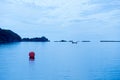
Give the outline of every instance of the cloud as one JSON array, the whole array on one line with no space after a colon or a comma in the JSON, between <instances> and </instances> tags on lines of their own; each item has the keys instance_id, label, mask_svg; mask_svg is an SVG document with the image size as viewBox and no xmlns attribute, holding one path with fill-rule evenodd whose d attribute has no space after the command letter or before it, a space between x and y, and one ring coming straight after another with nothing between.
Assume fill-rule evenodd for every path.
<instances>
[{"instance_id":1,"label":"cloud","mask_svg":"<svg viewBox=\"0 0 120 80\"><path fill-rule=\"evenodd\" d=\"M75 18L69 20L70 24L72 22L76 23L80 23L86 21L90 21L88 22L95 21L97 21L95 20L99 21L109 24L115 25L116 24L118 24L119 20L120 10L118 9L120 9L119 5L120 1L117 0L113 1L108 0L110 1L105 1L105 2L102 0L98 1L94 0L93 0L89 1L89 2L86 6L81 12L80 10L80 15L76 17L78 18L73 17ZM113 22L114 24L112 24Z\"/></svg>"},{"instance_id":2,"label":"cloud","mask_svg":"<svg viewBox=\"0 0 120 80\"><path fill-rule=\"evenodd\" d=\"M0 25L10 26L9 29L12 26L16 26L14 28L16 27L16 29L22 29L26 26L25 30L27 31L27 29L32 29L34 26L33 32L37 30L38 32L40 31L47 34L47 30L49 32L51 31L56 32L61 32L73 34L83 34L89 32L87 33L92 33L96 32L96 35L98 32L98 34L105 29L109 31L115 30L114 28L116 26L118 26L120 21L119 17L120 13L120 1L118 0L1 0L0 3ZM110 27L111 27L113 28L109 28ZM79 31L82 30L81 32ZM112 27L113 25L114 27Z\"/></svg>"},{"instance_id":3,"label":"cloud","mask_svg":"<svg viewBox=\"0 0 120 80\"><path fill-rule=\"evenodd\" d=\"M59 0L61 1L55 0L5 0L7 1L11 4L8 4L2 7L5 8L5 13L18 15L25 16L32 15L28 17L39 17L37 16L41 15L40 18L43 17L47 18L51 18L52 20L52 17L54 21L55 20L54 18L58 19L56 20L60 19L59 20L71 18L76 17L81 13L77 11L84 11L84 9L90 7L85 4L90 0L79 0L81 1L75 0L70 0L72 1L66 0ZM23 12L25 13L22 13Z\"/></svg>"},{"instance_id":4,"label":"cloud","mask_svg":"<svg viewBox=\"0 0 120 80\"><path fill-rule=\"evenodd\" d=\"M47 23L52 23L52 24L56 22L60 22L66 23L70 21L77 22L86 21L92 19L105 20L103 21L110 19L111 15L112 16L117 14L111 14L114 13L118 13L117 9L115 8L119 8L119 6L116 6L116 3L120 2L118 0L112 1L108 0L104 2L103 0L98 1L94 0L69 0L59 0L61 1L55 0L5 0L5 2L9 2L9 5L8 3L4 3L7 5L3 5L4 11L2 11L3 15L7 15L9 14L8 18L11 18L22 22L28 24L40 24L44 22ZM112 10L115 9L116 9L117 10ZM119 5L118 3L117 5Z\"/></svg>"},{"instance_id":5,"label":"cloud","mask_svg":"<svg viewBox=\"0 0 120 80\"><path fill-rule=\"evenodd\" d=\"M101 13L90 15L89 14L88 18L92 18L104 21L109 21L110 22L115 19L118 18L120 11L120 10L112 10L110 11Z\"/></svg>"}]
</instances>

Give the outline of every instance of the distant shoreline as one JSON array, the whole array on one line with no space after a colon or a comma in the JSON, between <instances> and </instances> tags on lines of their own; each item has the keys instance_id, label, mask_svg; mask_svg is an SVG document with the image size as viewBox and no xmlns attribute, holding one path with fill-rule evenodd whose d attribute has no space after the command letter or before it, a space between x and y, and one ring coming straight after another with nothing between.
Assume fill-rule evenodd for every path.
<instances>
[{"instance_id":1,"label":"distant shoreline","mask_svg":"<svg viewBox=\"0 0 120 80\"><path fill-rule=\"evenodd\" d=\"M99 42L120 42L120 40L102 40Z\"/></svg>"},{"instance_id":2,"label":"distant shoreline","mask_svg":"<svg viewBox=\"0 0 120 80\"><path fill-rule=\"evenodd\" d=\"M40 37L28 38L21 38L21 36L20 36L16 33L10 30L5 29L1 29L0 27L0 43L5 43L18 42L50 42L50 40L44 36ZM89 40L76 41L72 40L66 41L68 40L60 40L58 41L52 41L55 42L71 42L73 44L77 44L79 42L93 42ZM120 40L101 40L98 42L120 42Z\"/></svg>"}]
</instances>

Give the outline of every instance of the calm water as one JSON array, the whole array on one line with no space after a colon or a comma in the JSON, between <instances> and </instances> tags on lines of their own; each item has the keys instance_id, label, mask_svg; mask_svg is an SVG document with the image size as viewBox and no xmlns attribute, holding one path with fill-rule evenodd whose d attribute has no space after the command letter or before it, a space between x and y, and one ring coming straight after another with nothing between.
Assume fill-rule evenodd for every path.
<instances>
[{"instance_id":1,"label":"calm water","mask_svg":"<svg viewBox=\"0 0 120 80\"><path fill-rule=\"evenodd\" d=\"M0 45L0 80L120 80L120 43L102 43L98 41L99 42L91 42L87 43L79 42L78 44L64 43L59 43L51 42L47 43L31 42L27 42L15 43ZM36 54L35 60L34 61L30 61L28 57L28 53L33 50Z\"/></svg>"}]
</instances>

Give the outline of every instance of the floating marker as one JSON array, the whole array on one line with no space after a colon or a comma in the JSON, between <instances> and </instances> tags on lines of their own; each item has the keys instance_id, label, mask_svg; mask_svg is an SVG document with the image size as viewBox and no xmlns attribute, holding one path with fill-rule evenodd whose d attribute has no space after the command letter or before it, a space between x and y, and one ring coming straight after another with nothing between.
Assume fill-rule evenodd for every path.
<instances>
[{"instance_id":1,"label":"floating marker","mask_svg":"<svg viewBox=\"0 0 120 80\"><path fill-rule=\"evenodd\" d=\"M31 51L30 53L29 51L29 59L35 59L35 52Z\"/></svg>"}]
</instances>

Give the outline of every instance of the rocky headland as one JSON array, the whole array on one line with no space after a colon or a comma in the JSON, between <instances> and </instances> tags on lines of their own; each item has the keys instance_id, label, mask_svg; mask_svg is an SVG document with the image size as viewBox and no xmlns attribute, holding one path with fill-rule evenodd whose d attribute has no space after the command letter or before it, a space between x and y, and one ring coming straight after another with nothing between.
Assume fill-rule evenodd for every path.
<instances>
[{"instance_id":1,"label":"rocky headland","mask_svg":"<svg viewBox=\"0 0 120 80\"><path fill-rule=\"evenodd\" d=\"M4 43L15 42L20 42L22 40L20 36L14 32L10 30L5 29L1 29L0 27L0 43Z\"/></svg>"},{"instance_id":2,"label":"rocky headland","mask_svg":"<svg viewBox=\"0 0 120 80\"><path fill-rule=\"evenodd\" d=\"M6 29L1 29L0 27L0 43L4 43L17 42L47 42L51 41L49 40L45 37L44 36L40 37L30 38L21 38L21 36L20 36L16 33L10 30Z\"/></svg>"}]
</instances>

